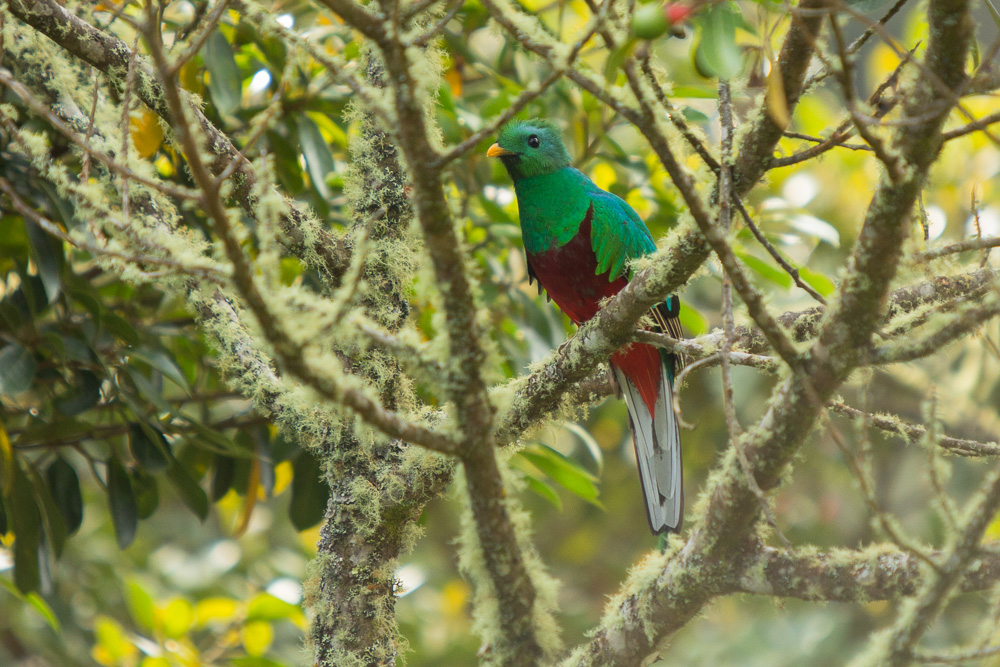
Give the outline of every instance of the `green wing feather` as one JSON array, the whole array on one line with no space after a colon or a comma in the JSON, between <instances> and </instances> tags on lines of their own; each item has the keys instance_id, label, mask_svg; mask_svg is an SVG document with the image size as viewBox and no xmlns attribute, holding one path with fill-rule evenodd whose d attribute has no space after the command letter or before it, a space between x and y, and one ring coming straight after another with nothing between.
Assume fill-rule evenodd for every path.
<instances>
[{"instance_id":1,"label":"green wing feather","mask_svg":"<svg viewBox=\"0 0 1000 667\"><path fill-rule=\"evenodd\" d=\"M628 262L635 259L654 252L656 247L648 228L635 211L623 200L615 195L599 189L594 185L590 195L594 211L592 222L592 247L597 258L597 275L610 271L609 279L613 281L620 277Z\"/></svg>"}]
</instances>

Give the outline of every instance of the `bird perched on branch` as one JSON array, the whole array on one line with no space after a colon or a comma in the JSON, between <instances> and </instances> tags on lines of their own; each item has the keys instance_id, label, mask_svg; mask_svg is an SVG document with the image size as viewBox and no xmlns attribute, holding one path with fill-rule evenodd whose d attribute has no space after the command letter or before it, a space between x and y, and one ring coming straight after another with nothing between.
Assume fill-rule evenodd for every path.
<instances>
[{"instance_id":1,"label":"bird perched on branch","mask_svg":"<svg viewBox=\"0 0 1000 667\"><path fill-rule=\"evenodd\" d=\"M556 127L545 119L514 122L504 127L486 155L500 159L513 181L518 202L523 241L527 259L529 281L537 280L548 296L578 325L597 314L601 300L616 294L628 283L628 262L655 251L654 241L644 222L624 200L599 188L585 174L571 166L571 159ZM673 383L677 362L675 356L648 344L634 344L611 356L611 367L627 405L640 476L652 532L679 531L683 510L681 453L677 420L673 410ZM679 298L672 296L651 311L657 329L680 338Z\"/></svg>"}]
</instances>

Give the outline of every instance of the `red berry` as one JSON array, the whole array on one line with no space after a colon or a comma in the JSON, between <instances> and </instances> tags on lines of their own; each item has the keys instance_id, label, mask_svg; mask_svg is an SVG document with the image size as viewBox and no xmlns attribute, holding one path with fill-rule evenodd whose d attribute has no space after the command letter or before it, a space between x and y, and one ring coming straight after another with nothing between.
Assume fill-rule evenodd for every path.
<instances>
[{"instance_id":1,"label":"red berry","mask_svg":"<svg viewBox=\"0 0 1000 667\"><path fill-rule=\"evenodd\" d=\"M664 13L667 20L670 25L676 25L685 21L693 12L692 8L688 5L677 3L671 3L664 6Z\"/></svg>"}]
</instances>

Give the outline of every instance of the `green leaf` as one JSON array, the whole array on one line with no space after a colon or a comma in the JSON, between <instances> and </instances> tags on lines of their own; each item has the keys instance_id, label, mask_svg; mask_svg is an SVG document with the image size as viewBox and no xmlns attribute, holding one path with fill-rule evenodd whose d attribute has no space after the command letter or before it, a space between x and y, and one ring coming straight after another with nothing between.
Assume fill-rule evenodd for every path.
<instances>
[{"instance_id":1,"label":"green leaf","mask_svg":"<svg viewBox=\"0 0 1000 667\"><path fill-rule=\"evenodd\" d=\"M35 359L31 351L17 343L12 343L0 350L0 394L13 395L25 391L30 388L34 379L37 367Z\"/></svg>"},{"instance_id":2,"label":"green leaf","mask_svg":"<svg viewBox=\"0 0 1000 667\"><path fill-rule=\"evenodd\" d=\"M292 496L289 508L289 513L293 526L299 531L308 529L321 521L325 512L329 495L329 489L323 479L319 465L315 457L307 451L302 451L293 463Z\"/></svg>"},{"instance_id":3,"label":"green leaf","mask_svg":"<svg viewBox=\"0 0 1000 667\"><path fill-rule=\"evenodd\" d=\"M95 325L100 328L102 321L102 309L100 301L90 292L80 288L78 285L70 288L69 293L73 300L85 308L91 316Z\"/></svg>"},{"instance_id":4,"label":"green leaf","mask_svg":"<svg viewBox=\"0 0 1000 667\"><path fill-rule=\"evenodd\" d=\"M208 39L201 51L202 57L210 75L208 85L209 92L212 100L221 116L230 116L240 108L242 93L242 78L233 53L232 47L220 30L216 30Z\"/></svg>"},{"instance_id":5,"label":"green leaf","mask_svg":"<svg viewBox=\"0 0 1000 667\"><path fill-rule=\"evenodd\" d=\"M298 159L298 153L295 149L295 142L275 131L267 132L268 146L274 158L275 170L280 184L283 190L292 196L299 194L304 187L302 172ZM294 137L294 122L290 120L287 124L293 127L287 132Z\"/></svg>"},{"instance_id":6,"label":"green leaf","mask_svg":"<svg viewBox=\"0 0 1000 667\"><path fill-rule=\"evenodd\" d=\"M698 336L707 333L709 329L709 324L707 318L694 308L686 307L682 301L679 315L678 317L681 323L683 330L692 336Z\"/></svg>"},{"instance_id":7,"label":"green leaf","mask_svg":"<svg viewBox=\"0 0 1000 667\"><path fill-rule=\"evenodd\" d=\"M278 620L297 617L301 612L301 608L284 601L268 593L261 593L254 596L250 601L248 607L247 621Z\"/></svg>"},{"instance_id":8,"label":"green leaf","mask_svg":"<svg viewBox=\"0 0 1000 667\"><path fill-rule=\"evenodd\" d=\"M689 106L685 106L681 108L681 113L685 120L691 122L700 123L710 121L709 117L704 113L699 110Z\"/></svg>"},{"instance_id":9,"label":"green leaf","mask_svg":"<svg viewBox=\"0 0 1000 667\"><path fill-rule=\"evenodd\" d=\"M232 486L236 465L236 461L231 457L220 454L216 454L215 456L211 489L211 498L212 502L217 502L227 493Z\"/></svg>"},{"instance_id":10,"label":"green leaf","mask_svg":"<svg viewBox=\"0 0 1000 667\"><path fill-rule=\"evenodd\" d=\"M159 500L159 496L157 479L142 469L132 470L132 482L135 495L139 519L142 520L149 518L154 513L158 506Z\"/></svg>"},{"instance_id":11,"label":"green leaf","mask_svg":"<svg viewBox=\"0 0 1000 667\"><path fill-rule=\"evenodd\" d=\"M130 478L125 468L116 456L112 456L107 462L107 487L110 509L117 542L120 549L125 549L131 544L135 537L138 523L138 510Z\"/></svg>"},{"instance_id":12,"label":"green leaf","mask_svg":"<svg viewBox=\"0 0 1000 667\"><path fill-rule=\"evenodd\" d=\"M124 592L131 617L142 628L147 631L155 630L155 606L152 598L136 579L131 579L125 583Z\"/></svg>"},{"instance_id":13,"label":"green leaf","mask_svg":"<svg viewBox=\"0 0 1000 667\"><path fill-rule=\"evenodd\" d=\"M53 498L47 485L34 467L29 467L29 473L38 507L42 510L43 525L47 539L47 544L51 546L53 552L57 558L61 555L67 534L67 528L61 512Z\"/></svg>"},{"instance_id":14,"label":"green leaf","mask_svg":"<svg viewBox=\"0 0 1000 667\"><path fill-rule=\"evenodd\" d=\"M61 631L61 626L57 617L51 608L38 593L32 592L24 596L24 600L28 603L28 605L37 611L51 628L57 633Z\"/></svg>"},{"instance_id":15,"label":"green leaf","mask_svg":"<svg viewBox=\"0 0 1000 667\"><path fill-rule=\"evenodd\" d=\"M331 196L331 192L326 182L326 176L335 170L335 166L332 155L326 141L323 137L318 126L307 114L299 118L298 131L300 145L312 184L323 198L328 200Z\"/></svg>"},{"instance_id":16,"label":"green leaf","mask_svg":"<svg viewBox=\"0 0 1000 667\"><path fill-rule=\"evenodd\" d=\"M538 444L529 447L518 454L526 459L552 480L575 495L598 507L602 507L598 498L597 478L576 462L557 451L545 445Z\"/></svg>"},{"instance_id":17,"label":"green leaf","mask_svg":"<svg viewBox=\"0 0 1000 667\"><path fill-rule=\"evenodd\" d=\"M3 495L4 494L0 493L0 537L8 533L8 520L6 511L4 505L3 499Z\"/></svg>"},{"instance_id":18,"label":"green leaf","mask_svg":"<svg viewBox=\"0 0 1000 667\"><path fill-rule=\"evenodd\" d=\"M19 465L13 465L12 487L8 496L10 517L15 538L14 545L14 580L19 591L26 594L38 589L40 582L40 560L41 516L36 499L32 491L31 484L27 476Z\"/></svg>"},{"instance_id":19,"label":"green leaf","mask_svg":"<svg viewBox=\"0 0 1000 667\"><path fill-rule=\"evenodd\" d=\"M736 42L736 30L743 22L739 8L731 1L717 4L713 4L701 14L701 38L695 53L696 65L701 73L722 79L731 79L740 73L742 50Z\"/></svg>"},{"instance_id":20,"label":"green leaf","mask_svg":"<svg viewBox=\"0 0 1000 667\"><path fill-rule=\"evenodd\" d=\"M133 326L123 318L112 312L105 312L103 315L103 322L106 330L130 346L138 345L140 341L139 335Z\"/></svg>"},{"instance_id":21,"label":"green leaf","mask_svg":"<svg viewBox=\"0 0 1000 667\"><path fill-rule=\"evenodd\" d=\"M17 598L25 602L39 613L50 627L57 632L61 631L61 626L56 615L48 604L37 593L33 593L24 594L18 590L14 583L5 578L0 578L0 588L4 589Z\"/></svg>"},{"instance_id":22,"label":"green leaf","mask_svg":"<svg viewBox=\"0 0 1000 667\"><path fill-rule=\"evenodd\" d=\"M524 479L528 487L537 494L552 504L558 510L562 510L562 502L559 496L551 486L542 480L525 472Z\"/></svg>"},{"instance_id":23,"label":"green leaf","mask_svg":"<svg viewBox=\"0 0 1000 667\"><path fill-rule=\"evenodd\" d=\"M587 430L577 423L568 421L562 423L562 427L574 434L584 445L597 466L598 474L603 470L603 451L597 441Z\"/></svg>"},{"instance_id":24,"label":"green leaf","mask_svg":"<svg viewBox=\"0 0 1000 667\"><path fill-rule=\"evenodd\" d=\"M221 433L189 417L188 422L197 438L188 438L188 441L214 453L232 456L236 458L253 458L255 453L251 450L246 450L241 448L230 439Z\"/></svg>"},{"instance_id":25,"label":"green leaf","mask_svg":"<svg viewBox=\"0 0 1000 667\"><path fill-rule=\"evenodd\" d=\"M55 301L62 289L61 272L65 260L62 251L62 242L51 238L40 228L33 224L30 224L26 227L38 272L49 304Z\"/></svg>"},{"instance_id":26,"label":"green leaf","mask_svg":"<svg viewBox=\"0 0 1000 667\"><path fill-rule=\"evenodd\" d=\"M74 371L74 383L68 392L54 399L53 404L59 413L69 417L75 416L87 410L96 405L100 398L101 380L92 372L85 370Z\"/></svg>"},{"instance_id":27,"label":"green leaf","mask_svg":"<svg viewBox=\"0 0 1000 667\"><path fill-rule=\"evenodd\" d=\"M65 522L67 533L71 535L77 531L82 523L83 511L82 496L80 490L79 480L74 467L61 457L57 457L47 469L46 475L52 497Z\"/></svg>"},{"instance_id":28,"label":"green leaf","mask_svg":"<svg viewBox=\"0 0 1000 667\"><path fill-rule=\"evenodd\" d=\"M775 266L748 253L737 251L737 256L753 271L764 278L781 286L787 289L793 285L793 278L786 272L780 268Z\"/></svg>"},{"instance_id":29,"label":"green leaf","mask_svg":"<svg viewBox=\"0 0 1000 667\"><path fill-rule=\"evenodd\" d=\"M168 477L184 503L203 521L207 517L209 507L208 498L205 492L198 483L190 474L181 463L173 459L167 473Z\"/></svg>"},{"instance_id":30,"label":"green leaf","mask_svg":"<svg viewBox=\"0 0 1000 667\"><path fill-rule=\"evenodd\" d=\"M827 297L833 294L836 289L835 283L825 275L819 272L811 270L807 267L799 267L798 271L801 278L823 296Z\"/></svg>"},{"instance_id":31,"label":"green leaf","mask_svg":"<svg viewBox=\"0 0 1000 667\"><path fill-rule=\"evenodd\" d=\"M162 383L155 384L145 377L142 371L131 366L125 366L126 375L139 395L153 405L157 414L168 414L172 412L171 406L162 395ZM126 390L121 374L118 378L119 386L122 390L118 395L132 410L137 415L145 414L150 411L139 403L129 390Z\"/></svg>"},{"instance_id":32,"label":"green leaf","mask_svg":"<svg viewBox=\"0 0 1000 667\"><path fill-rule=\"evenodd\" d=\"M169 458L170 452L169 444L161 433L148 425L134 422L129 425L129 448L132 455L143 469L151 473L161 472L167 469L170 464Z\"/></svg>"},{"instance_id":33,"label":"green leaf","mask_svg":"<svg viewBox=\"0 0 1000 667\"><path fill-rule=\"evenodd\" d=\"M146 346L142 346L129 352L129 357L135 357L145 362L175 383L187 393L190 394L190 388L186 378L180 368L171 356L164 351Z\"/></svg>"}]
</instances>

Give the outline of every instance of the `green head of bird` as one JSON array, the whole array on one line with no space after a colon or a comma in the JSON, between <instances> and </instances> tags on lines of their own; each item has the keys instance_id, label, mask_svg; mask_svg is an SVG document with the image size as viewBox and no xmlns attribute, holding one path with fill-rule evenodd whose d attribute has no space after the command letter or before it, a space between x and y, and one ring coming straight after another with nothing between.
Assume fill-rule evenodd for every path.
<instances>
[{"instance_id":1,"label":"green head of bird","mask_svg":"<svg viewBox=\"0 0 1000 667\"><path fill-rule=\"evenodd\" d=\"M497 157L501 159L513 180L528 178L550 174L570 165L571 159L562 141L558 128L552 123L546 120L534 119L523 121L515 121L503 127L499 134L497 142L492 145L487 152L488 157Z\"/></svg>"}]
</instances>

